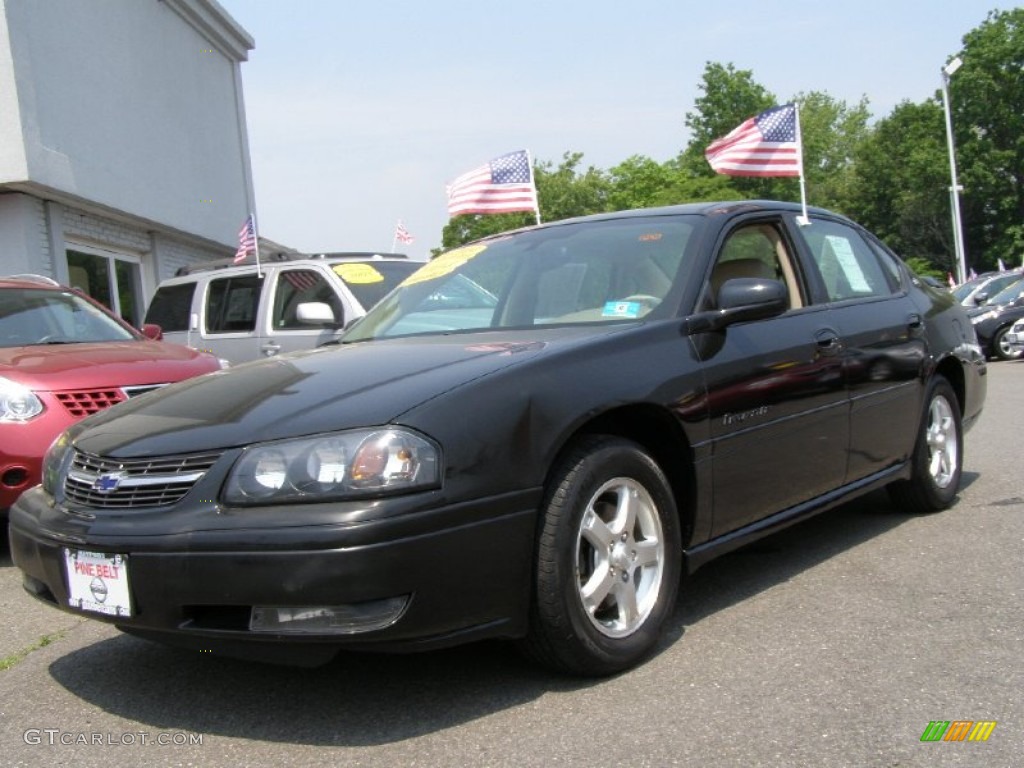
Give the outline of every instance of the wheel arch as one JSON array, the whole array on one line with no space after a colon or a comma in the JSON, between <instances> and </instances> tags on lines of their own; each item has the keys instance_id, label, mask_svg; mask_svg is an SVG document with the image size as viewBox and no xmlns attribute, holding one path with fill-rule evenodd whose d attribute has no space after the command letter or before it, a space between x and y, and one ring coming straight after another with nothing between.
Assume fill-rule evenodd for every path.
<instances>
[{"instance_id":1,"label":"wheel arch","mask_svg":"<svg viewBox=\"0 0 1024 768\"><path fill-rule=\"evenodd\" d=\"M956 358L952 356L947 356L937 364L933 374L943 376L950 384L957 398L961 413L966 412L966 377L964 372L962 363Z\"/></svg>"},{"instance_id":2,"label":"wheel arch","mask_svg":"<svg viewBox=\"0 0 1024 768\"><path fill-rule=\"evenodd\" d=\"M690 441L679 422L667 411L654 405L638 403L619 407L599 414L581 425L563 441L545 479L545 487L549 486L552 472L559 466L563 458L582 438L598 435L618 437L635 442L648 452L664 474L672 491L679 517L681 537L685 546L692 538L695 523L696 501L696 477L694 467L694 454Z\"/></svg>"}]
</instances>

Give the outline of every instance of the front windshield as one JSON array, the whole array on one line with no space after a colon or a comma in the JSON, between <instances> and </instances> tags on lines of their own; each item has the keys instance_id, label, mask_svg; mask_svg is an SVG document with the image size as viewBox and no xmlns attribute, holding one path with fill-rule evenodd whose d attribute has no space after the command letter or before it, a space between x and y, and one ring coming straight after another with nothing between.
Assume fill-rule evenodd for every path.
<instances>
[{"instance_id":1,"label":"front windshield","mask_svg":"<svg viewBox=\"0 0 1024 768\"><path fill-rule=\"evenodd\" d=\"M0 290L0 347L14 347L47 344L122 341L133 340L137 337L89 301L71 292L52 290L6 288Z\"/></svg>"},{"instance_id":2,"label":"front windshield","mask_svg":"<svg viewBox=\"0 0 1024 768\"><path fill-rule=\"evenodd\" d=\"M672 307L662 304L677 281L688 241L700 217L678 215L623 218L603 221L591 221L529 230L461 247L441 255L405 280L399 288L344 334L343 341L428 333L448 333L528 326L623 322L672 314Z\"/></svg>"},{"instance_id":3,"label":"front windshield","mask_svg":"<svg viewBox=\"0 0 1024 768\"><path fill-rule=\"evenodd\" d=\"M990 298L986 303L991 306L1011 303L1021 297L1024 292L1024 280L1018 280Z\"/></svg>"}]
</instances>

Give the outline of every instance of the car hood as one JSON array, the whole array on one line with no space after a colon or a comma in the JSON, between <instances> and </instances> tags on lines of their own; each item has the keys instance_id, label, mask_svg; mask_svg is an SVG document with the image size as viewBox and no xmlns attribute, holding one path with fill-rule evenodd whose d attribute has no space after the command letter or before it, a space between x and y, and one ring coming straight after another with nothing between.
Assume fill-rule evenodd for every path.
<instances>
[{"instance_id":1,"label":"car hood","mask_svg":"<svg viewBox=\"0 0 1024 768\"><path fill-rule=\"evenodd\" d=\"M142 340L136 341L39 345L0 348L0 375L37 391L59 391L174 382L216 369L212 357L180 345Z\"/></svg>"},{"instance_id":2,"label":"car hood","mask_svg":"<svg viewBox=\"0 0 1024 768\"><path fill-rule=\"evenodd\" d=\"M173 386L94 416L75 439L76 446L89 453L125 457L221 450L251 443L396 422L404 412L461 385L589 337L614 331L606 327L601 330L557 329L550 331L420 337L339 345L257 361Z\"/></svg>"}]
</instances>

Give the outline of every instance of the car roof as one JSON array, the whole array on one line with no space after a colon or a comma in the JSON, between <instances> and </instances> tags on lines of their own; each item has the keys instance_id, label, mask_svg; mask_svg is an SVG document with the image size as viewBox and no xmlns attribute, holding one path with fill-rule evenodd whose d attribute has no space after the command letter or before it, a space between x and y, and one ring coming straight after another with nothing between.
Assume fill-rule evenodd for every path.
<instances>
[{"instance_id":1,"label":"car roof","mask_svg":"<svg viewBox=\"0 0 1024 768\"><path fill-rule=\"evenodd\" d=\"M517 230L498 233L479 239L483 242L504 237L514 233L573 224L649 216L674 215L727 216L750 212L782 212L800 215L805 211L800 203L773 200L755 199L753 200L728 200L685 203L667 206L624 210L563 219L538 225L527 226ZM809 213L837 218L858 226L855 222L834 211L818 207L808 206L805 210Z\"/></svg>"},{"instance_id":2,"label":"car roof","mask_svg":"<svg viewBox=\"0 0 1024 768\"><path fill-rule=\"evenodd\" d=\"M279 251L260 261L258 266L266 268L283 265L300 266L315 263L327 263L339 261L364 262L410 262L407 255L398 253L360 252L284 253ZM251 272L258 265L253 258L236 264L233 259L223 259L198 263L179 267L173 278L186 277L215 272L219 275Z\"/></svg>"},{"instance_id":3,"label":"car roof","mask_svg":"<svg viewBox=\"0 0 1024 768\"><path fill-rule=\"evenodd\" d=\"M49 290L65 291L69 289L52 279L46 276L31 274L16 274L18 275L0 276L0 288L29 288Z\"/></svg>"}]
</instances>

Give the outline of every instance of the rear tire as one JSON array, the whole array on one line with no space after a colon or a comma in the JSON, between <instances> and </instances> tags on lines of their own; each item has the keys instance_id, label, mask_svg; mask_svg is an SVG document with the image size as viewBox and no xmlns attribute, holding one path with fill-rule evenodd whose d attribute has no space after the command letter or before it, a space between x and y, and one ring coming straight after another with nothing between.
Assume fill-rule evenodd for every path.
<instances>
[{"instance_id":1,"label":"rear tire","mask_svg":"<svg viewBox=\"0 0 1024 768\"><path fill-rule=\"evenodd\" d=\"M679 521L673 495L665 476L654 460L635 443L614 437L590 437L575 446L555 470L545 496L537 546L530 628L522 646L530 657L558 671L591 676L609 675L636 665L653 650L673 609L679 584L682 558Z\"/></svg>"},{"instance_id":2,"label":"rear tire","mask_svg":"<svg viewBox=\"0 0 1024 768\"><path fill-rule=\"evenodd\" d=\"M959 403L951 386L943 376L937 376L932 379L927 392L926 405L912 459L911 479L895 482L889 486L890 497L896 504L910 512L921 514L939 511L948 508L956 497L961 477L963 454L963 432Z\"/></svg>"}]
</instances>

